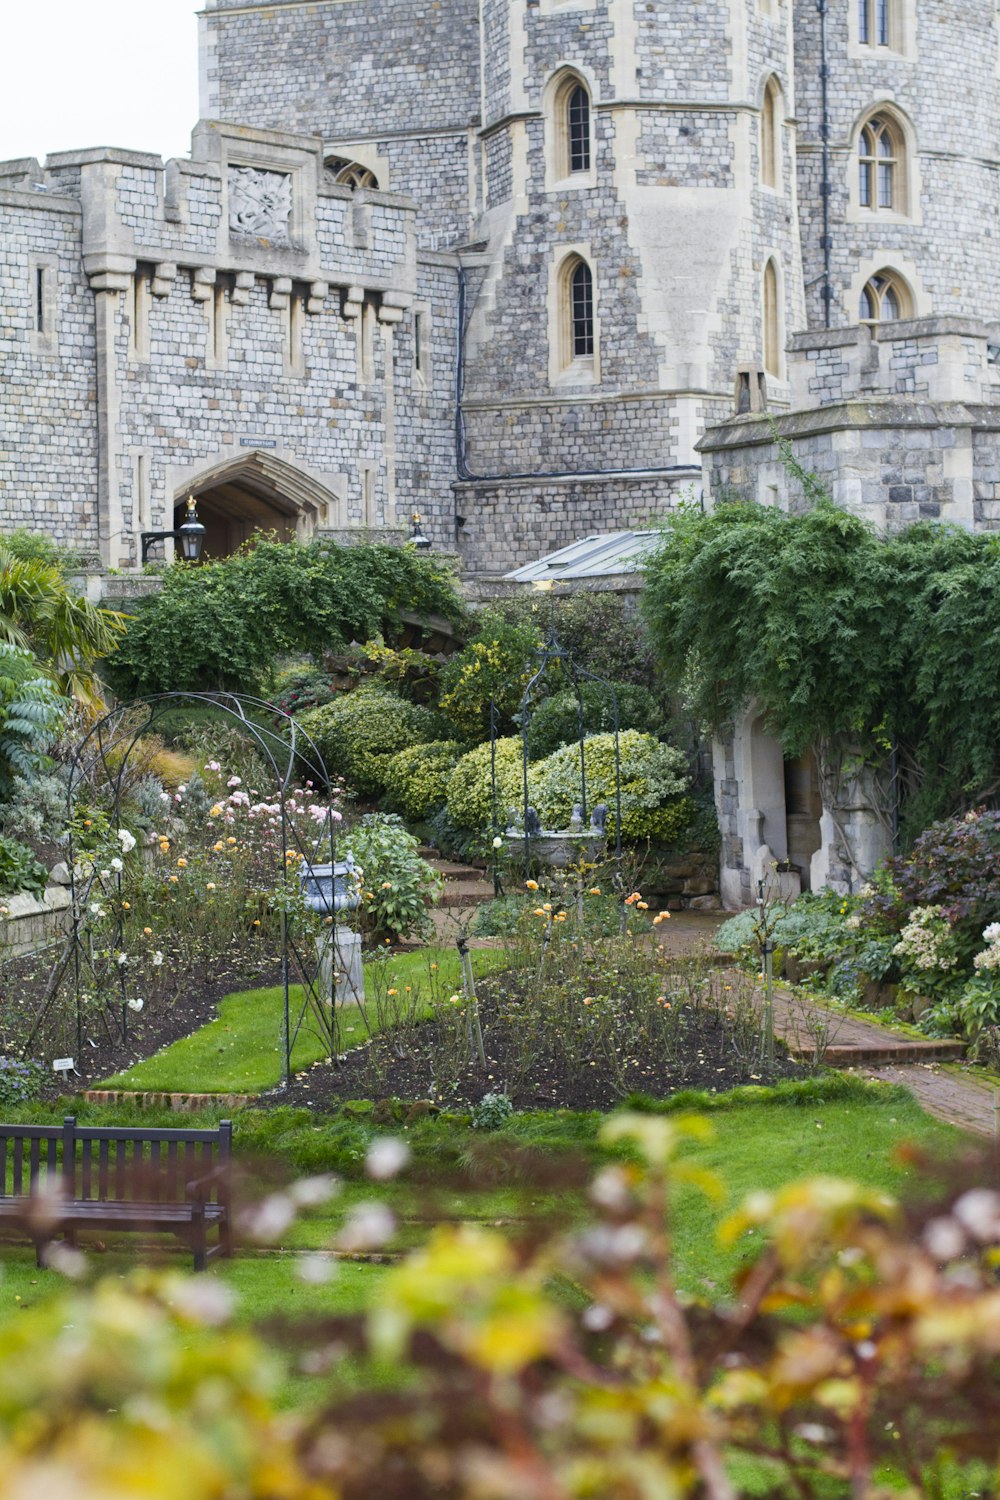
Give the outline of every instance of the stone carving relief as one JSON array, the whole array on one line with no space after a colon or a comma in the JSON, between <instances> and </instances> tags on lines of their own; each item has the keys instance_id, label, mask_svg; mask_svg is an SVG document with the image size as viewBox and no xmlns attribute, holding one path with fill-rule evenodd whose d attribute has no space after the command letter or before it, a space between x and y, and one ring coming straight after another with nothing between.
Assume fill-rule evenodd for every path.
<instances>
[{"instance_id":1,"label":"stone carving relief","mask_svg":"<svg viewBox=\"0 0 1000 1500\"><path fill-rule=\"evenodd\" d=\"M289 225L292 203L292 180L290 174L247 167L230 167L228 176L229 188L229 231L234 237L264 239L279 245L290 245Z\"/></svg>"}]
</instances>

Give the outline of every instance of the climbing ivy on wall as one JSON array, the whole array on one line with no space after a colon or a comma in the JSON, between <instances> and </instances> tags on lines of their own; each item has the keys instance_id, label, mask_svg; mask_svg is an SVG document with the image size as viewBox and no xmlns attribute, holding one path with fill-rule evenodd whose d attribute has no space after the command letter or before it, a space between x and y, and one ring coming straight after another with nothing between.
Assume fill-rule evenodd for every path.
<instances>
[{"instance_id":1,"label":"climbing ivy on wall","mask_svg":"<svg viewBox=\"0 0 1000 1500\"><path fill-rule=\"evenodd\" d=\"M808 508L796 513L750 504L724 504L708 515L690 506L673 515L664 530L662 544L648 564L642 605L661 665L706 729L718 730L754 701L788 754L797 755L810 745L849 740L877 760L896 746L903 781L905 822L912 834L936 817L1000 797L1000 536L923 523L883 539L864 521L837 508L808 476L803 476Z\"/></svg>"}]
</instances>

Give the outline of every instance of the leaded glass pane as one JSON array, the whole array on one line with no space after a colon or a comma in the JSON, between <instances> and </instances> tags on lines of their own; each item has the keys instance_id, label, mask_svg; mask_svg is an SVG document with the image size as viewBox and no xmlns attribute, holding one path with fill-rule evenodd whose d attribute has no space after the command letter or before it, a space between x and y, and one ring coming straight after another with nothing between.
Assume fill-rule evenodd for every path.
<instances>
[{"instance_id":1,"label":"leaded glass pane","mask_svg":"<svg viewBox=\"0 0 1000 1500\"><path fill-rule=\"evenodd\" d=\"M571 173L589 171L591 163L590 122L590 101L586 89L581 85L577 85L569 96L568 105L568 118L569 169Z\"/></svg>"},{"instance_id":2,"label":"leaded glass pane","mask_svg":"<svg viewBox=\"0 0 1000 1500\"><path fill-rule=\"evenodd\" d=\"M571 278L571 306L573 357L592 357L594 350L593 291L592 276L589 267L581 262L576 266Z\"/></svg>"}]
</instances>

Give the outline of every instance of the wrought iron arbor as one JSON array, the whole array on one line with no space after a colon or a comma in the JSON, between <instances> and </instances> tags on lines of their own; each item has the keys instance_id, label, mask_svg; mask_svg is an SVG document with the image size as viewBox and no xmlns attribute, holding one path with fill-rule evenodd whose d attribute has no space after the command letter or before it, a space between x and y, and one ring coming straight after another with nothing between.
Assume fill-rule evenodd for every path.
<instances>
[{"instance_id":1,"label":"wrought iron arbor","mask_svg":"<svg viewBox=\"0 0 1000 1500\"><path fill-rule=\"evenodd\" d=\"M283 992L282 1082L289 1084L295 1042L304 1030L311 1031L334 1060L341 1053L335 965L322 962L323 949L316 939L316 920L301 901L300 869L336 860L336 820L331 805L322 821L304 819L292 815L291 792L299 782L329 787L327 769L317 745L291 716L258 698L246 695L173 692L136 700L108 712L91 727L76 746L71 759L67 799L72 927L53 967L29 1041L34 1040L48 1015L69 1005L75 1026L78 1058L83 1053L86 1002L95 996L96 1015L112 1040L127 1045L131 1026L126 965L108 956L124 953L128 887L131 877L128 859L113 859L114 869L99 870L80 848L73 815L82 790L96 788L109 820L111 838L121 842L123 799L136 749L166 712L184 704L206 705L243 733L262 758L272 778L279 811L271 905L279 915L281 984ZM105 928L102 949L93 944L95 907L111 920L110 942ZM98 898L110 887L112 897L104 912ZM269 719L276 723L273 732L264 726Z\"/></svg>"}]
</instances>

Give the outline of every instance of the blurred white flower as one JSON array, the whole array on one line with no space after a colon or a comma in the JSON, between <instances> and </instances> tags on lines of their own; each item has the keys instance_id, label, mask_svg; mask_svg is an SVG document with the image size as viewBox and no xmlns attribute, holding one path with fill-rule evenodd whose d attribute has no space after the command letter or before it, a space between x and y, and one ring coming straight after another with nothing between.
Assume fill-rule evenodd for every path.
<instances>
[{"instance_id":1,"label":"blurred white flower","mask_svg":"<svg viewBox=\"0 0 1000 1500\"><path fill-rule=\"evenodd\" d=\"M157 949L152 956L152 965L157 968L163 964L163 953Z\"/></svg>"},{"instance_id":2,"label":"blurred white flower","mask_svg":"<svg viewBox=\"0 0 1000 1500\"><path fill-rule=\"evenodd\" d=\"M110 869L115 873L121 873L124 867L122 859L115 857L110 862Z\"/></svg>"},{"instance_id":3,"label":"blurred white flower","mask_svg":"<svg viewBox=\"0 0 1000 1500\"><path fill-rule=\"evenodd\" d=\"M144 1007L144 1000L138 996L127 1000L128 1008L137 1013L141 1011Z\"/></svg>"},{"instance_id":4,"label":"blurred white flower","mask_svg":"<svg viewBox=\"0 0 1000 1500\"><path fill-rule=\"evenodd\" d=\"M120 952L117 959L118 966L125 966L128 962L128 956L125 952Z\"/></svg>"},{"instance_id":5,"label":"blurred white flower","mask_svg":"<svg viewBox=\"0 0 1000 1500\"><path fill-rule=\"evenodd\" d=\"M120 844L123 854L130 853L136 846L136 839L128 829L120 828L117 833L117 838Z\"/></svg>"},{"instance_id":6,"label":"blurred white flower","mask_svg":"<svg viewBox=\"0 0 1000 1500\"><path fill-rule=\"evenodd\" d=\"M365 1169L368 1176L377 1181L387 1181L395 1177L406 1165L410 1157L409 1147L402 1141L394 1137L384 1137L374 1142L366 1154Z\"/></svg>"}]
</instances>

